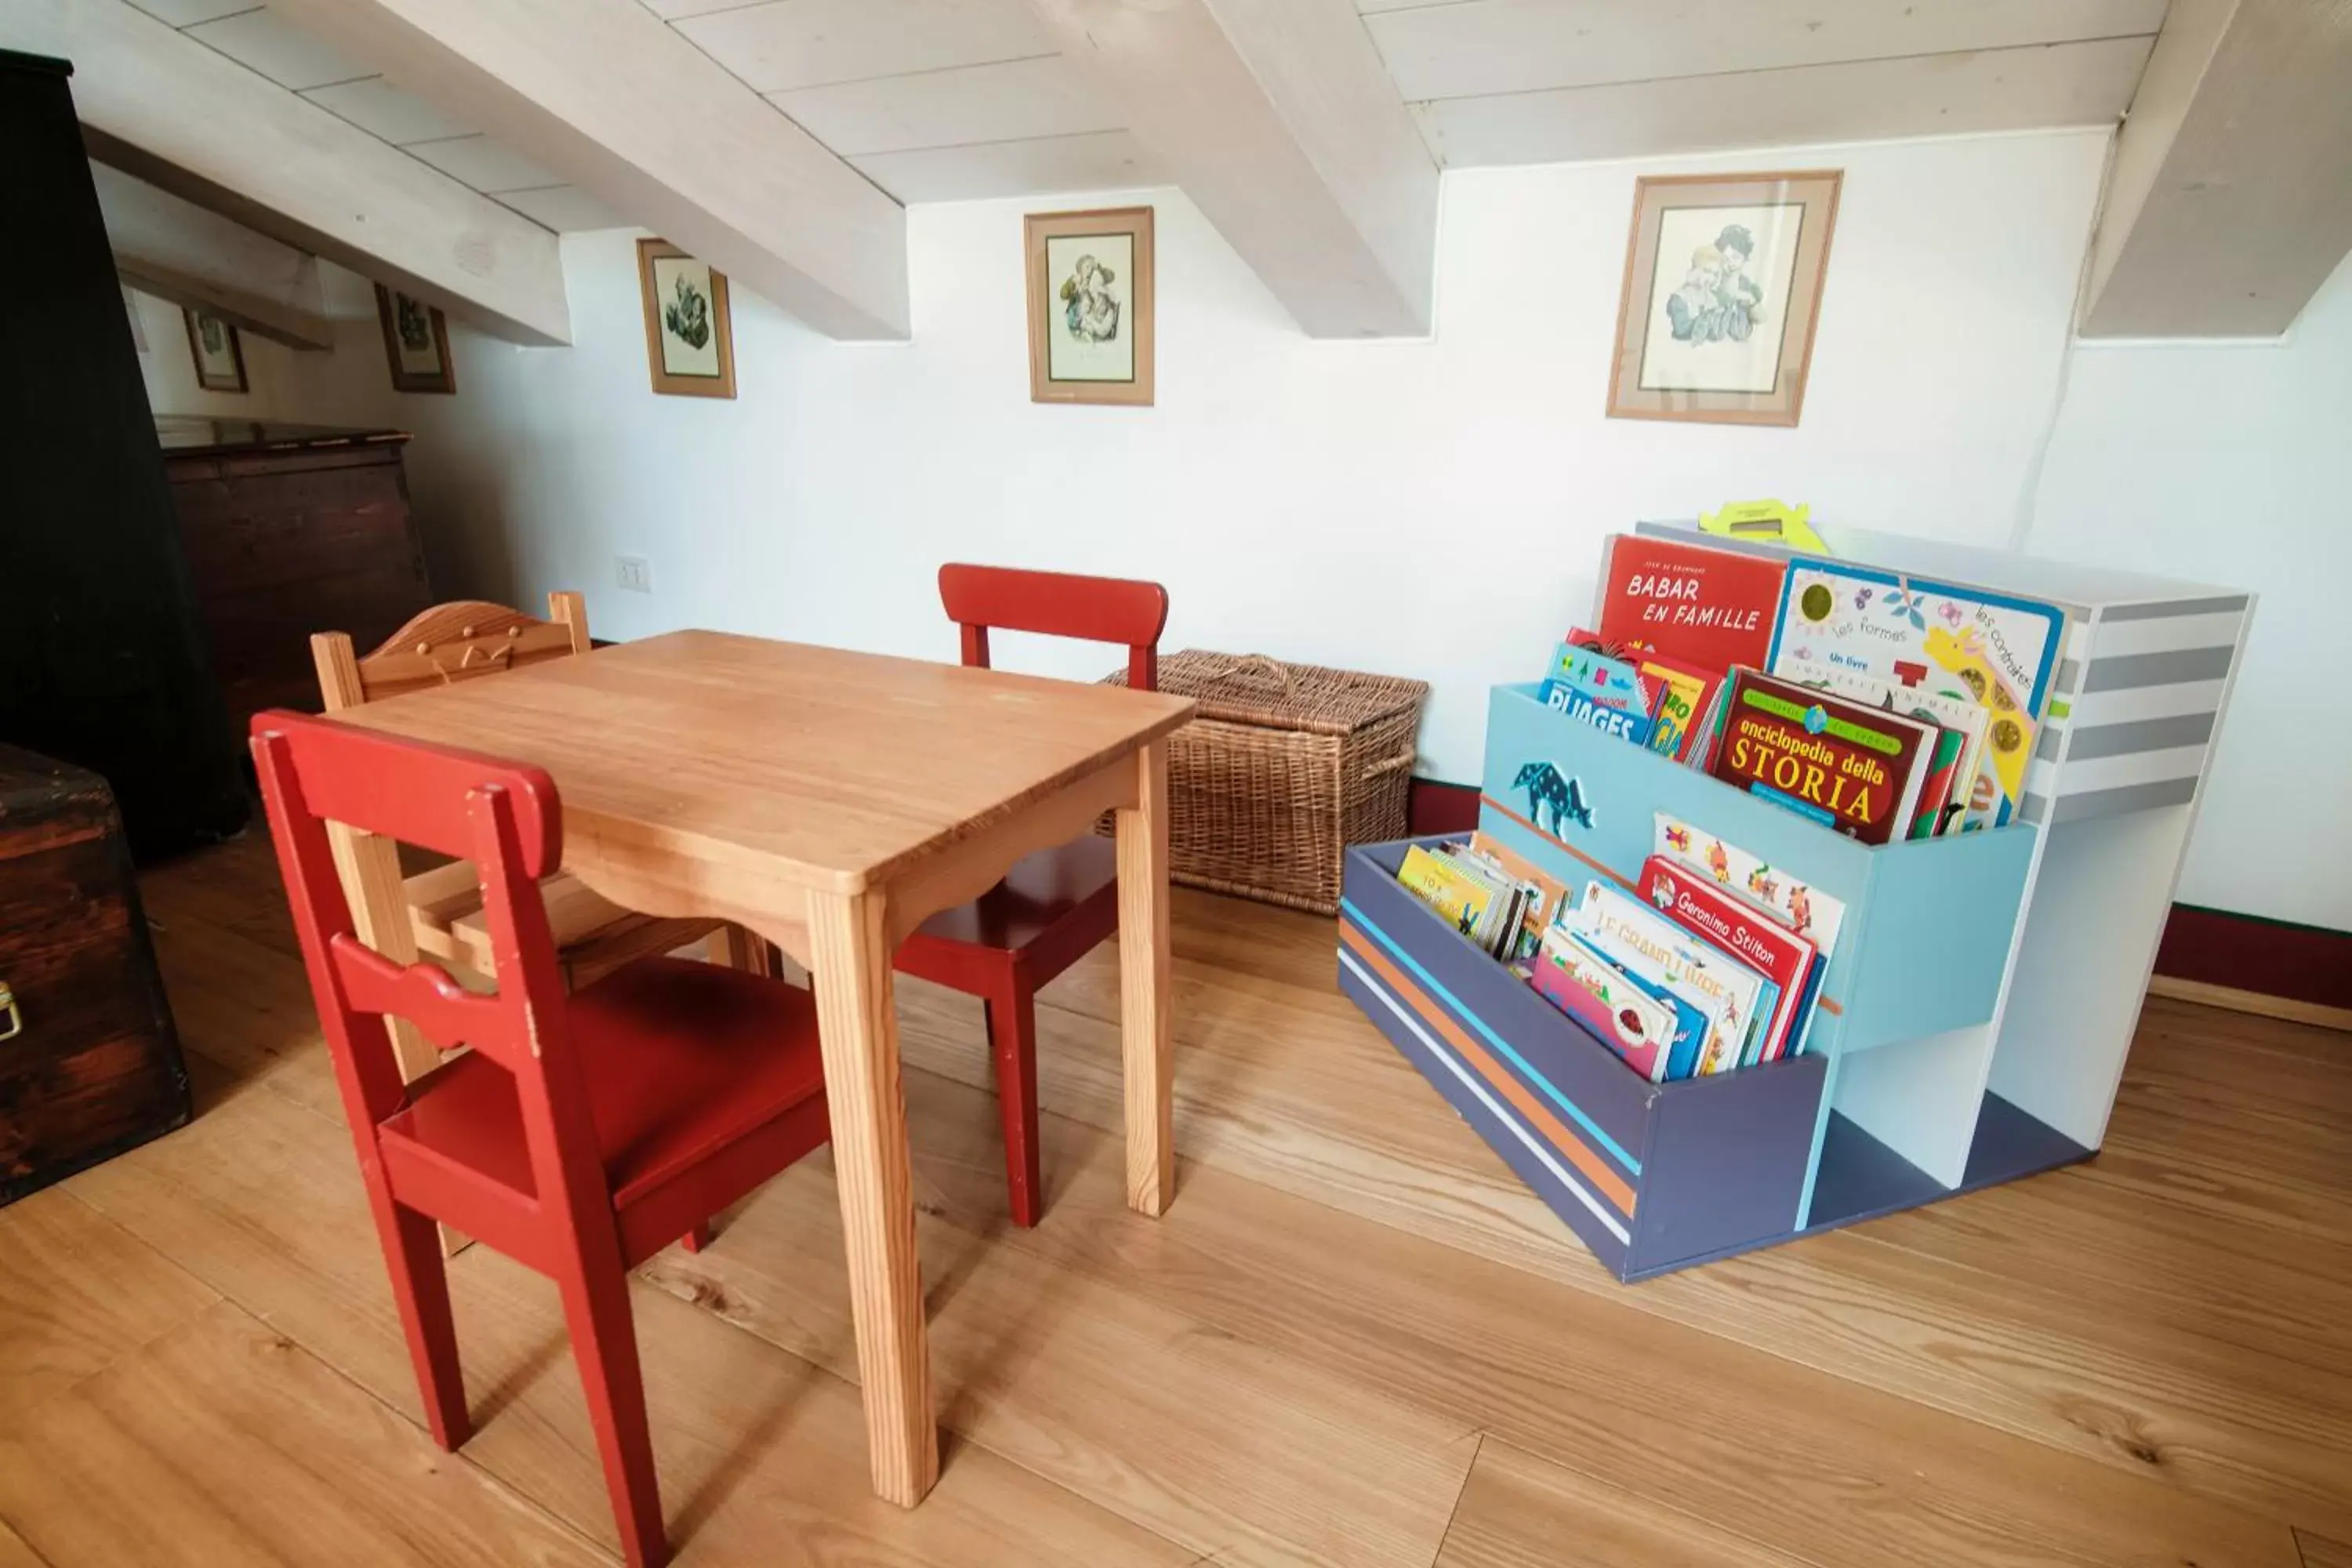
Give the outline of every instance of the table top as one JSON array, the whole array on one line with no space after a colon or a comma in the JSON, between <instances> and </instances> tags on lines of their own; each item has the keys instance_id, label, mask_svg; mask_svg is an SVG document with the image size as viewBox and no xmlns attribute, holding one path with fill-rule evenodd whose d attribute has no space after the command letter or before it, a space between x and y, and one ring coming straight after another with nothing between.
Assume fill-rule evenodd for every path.
<instances>
[{"instance_id":1,"label":"table top","mask_svg":"<svg viewBox=\"0 0 2352 1568\"><path fill-rule=\"evenodd\" d=\"M1194 708L1189 699L705 631L678 631L437 689L387 698L336 715L344 721L536 764L555 780L570 843L584 832L624 832L641 842L649 835L697 858L757 863L764 873L840 894L858 892L1182 725Z\"/></svg>"}]
</instances>

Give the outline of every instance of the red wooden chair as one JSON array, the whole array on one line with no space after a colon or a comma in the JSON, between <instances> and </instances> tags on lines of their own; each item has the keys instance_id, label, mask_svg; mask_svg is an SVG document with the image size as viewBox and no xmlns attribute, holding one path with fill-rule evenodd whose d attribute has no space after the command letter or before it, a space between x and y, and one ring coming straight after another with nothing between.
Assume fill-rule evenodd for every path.
<instances>
[{"instance_id":1,"label":"red wooden chair","mask_svg":"<svg viewBox=\"0 0 2352 1568\"><path fill-rule=\"evenodd\" d=\"M828 1140L814 1004L806 991L735 969L659 957L636 960L567 997L538 882L560 866L562 836L555 788L541 771L286 712L255 718L252 747L278 858L434 1439L454 1451L471 1435L436 1219L552 1278L558 1284L627 1563L653 1568L667 1560L625 1271ZM469 993L431 964L397 965L358 942L326 831L330 820L473 863L480 876L497 992ZM437 1047L471 1046L404 1086L383 1016L405 1017Z\"/></svg>"},{"instance_id":2,"label":"red wooden chair","mask_svg":"<svg viewBox=\"0 0 2352 1568\"><path fill-rule=\"evenodd\" d=\"M1013 1218L1024 1228L1037 1223L1040 1197L1034 1057L1034 993L1118 929L1116 847L1108 837L1091 837L1025 857L993 888L973 902L934 914L904 942L895 958L898 970L982 998L994 1058ZM1125 645L1129 650L1129 685L1138 689L1157 689L1157 642L1165 626L1169 601L1163 586L1146 582L950 563L938 577L945 612L961 626L962 663L986 668L991 627Z\"/></svg>"}]
</instances>

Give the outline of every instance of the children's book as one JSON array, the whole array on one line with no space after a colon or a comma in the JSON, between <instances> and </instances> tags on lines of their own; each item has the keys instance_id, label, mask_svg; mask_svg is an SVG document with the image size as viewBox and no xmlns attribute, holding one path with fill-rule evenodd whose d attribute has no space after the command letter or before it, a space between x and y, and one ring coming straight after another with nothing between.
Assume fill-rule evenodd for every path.
<instances>
[{"instance_id":1,"label":"children's book","mask_svg":"<svg viewBox=\"0 0 2352 1568\"><path fill-rule=\"evenodd\" d=\"M1778 989L1774 1006L1764 1019L1755 1059L1769 1061L1793 1052L1801 1036L1802 1012L1811 1003L1812 972L1820 958L1814 944L1714 884L1713 880L1659 854L1645 861L1639 884L1645 898L1664 913L1767 976Z\"/></svg>"},{"instance_id":2,"label":"children's book","mask_svg":"<svg viewBox=\"0 0 2352 1568\"><path fill-rule=\"evenodd\" d=\"M1543 682L1538 698L1545 705L1572 719L1639 745L1647 745L1653 724L1648 715L1641 710L1603 706L1578 689L1553 678Z\"/></svg>"},{"instance_id":3,"label":"children's book","mask_svg":"<svg viewBox=\"0 0 2352 1568\"><path fill-rule=\"evenodd\" d=\"M1706 875L1715 886L1751 903L1813 944L1825 961L1836 951L1845 910L1842 900L1815 888L1711 833L1663 812L1654 813L1654 853Z\"/></svg>"},{"instance_id":4,"label":"children's book","mask_svg":"<svg viewBox=\"0 0 2352 1568\"><path fill-rule=\"evenodd\" d=\"M1497 950L1498 942L1514 934L1518 911L1516 890L1454 859L1416 844L1409 850L1400 867L1397 880L1475 944L1491 953Z\"/></svg>"},{"instance_id":5,"label":"children's book","mask_svg":"<svg viewBox=\"0 0 2352 1568\"><path fill-rule=\"evenodd\" d=\"M1678 761L1685 760L1721 677L1663 654L1641 653L1634 656L1635 668L1654 693L1649 711L1653 722L1648 749Z\"/></svg>"},{"instance_id":6,"label":"children's book","mask_svg":"<svg viewBox=\"0 0 2352 1568\"><path fill-rule=\"evenodd\" d=\"M1534 960L1529 978L1533 987L1652 1082L1666 1081L1679 1042L1686 1062L1695 1059L1705 1021L1693 1010L1687 1030L1678 1012L1565 932L1549 931Z\"/></svg>"},{"instance_id":7,"label":"children's book","mask_svg":"<svg viewBox=\"0 0 2352 1568\"><path fill-rule=\"evenodd\" d=\"M1701 1077L1737 1068L1746 1052L1760 1010L1759 998L1768 981L1758 972L1653 911L1644 903L1613 886L1591 880L1565 922L1570 934L1581 937L1599 953L1630 975L1683 998L1705 1014L1710 1025L1694 1072Z\"/></svg>"},{"instance_id":8,"label":"children's book","mask_svg":"<svg viewBox=\"0 0 2352 1568\"><path fill-rule=\"evenodd\" d=\"M1654 979L1632 972L1612 961L1586 937L1570 932L1566 927L1556 927L1547 934L1548 944L1574 951L1664 1008L1674 1022L1662 1081L1677 1081L1694 1077L1703 1055L1713 1026L1711 1016L1683 995Z\"/></svg>"},{"instance_id":9,"label":"children's book","mask_svg":"<svg viewBox=\"0 0 2352 1568\"><path fill-rule=\"evenodd\" d=\"M1978 827L1991 826L2000 796L1999 782L1986 774L1991 711L1969 700L1918 687L1895 689L1889 699L1895 710L1933 721L1961 739L1949 795L1940 809L1937 835L1961 833L1973 816Z\"/></svg>"},{"instance_id":10,"label":"children's book","mask_svg":"<svg viewBox=\"0 0 2352 1568\"><path fill-rule=\"evenodd\" d=\"M1912 832L1914 838L1959 831L1973 793L1982 793L1989 810L1998 787L1978 792L1974 785L1982 759L1989 712L1971 700L1919 688L1893 685L1859 672L1784 655L1775 674L1801 685L1828 690L1865 705L1887 709L1937 726L1947 732L1935 752L1920 808L1927 830Z\"/></svg>"},{"instance_id":11,"label":"children's book","mask_svg":"<svg viewBox=\"0 0 2352 1568\"><path fill-rule=\"evenodd\" d=\"M1780 674L1783 658L1853 670L1895 687L1961 698L1987 710L1986 748L1979 776L1999 792L1989 826L2006 824L2021 805L2024 773L2032 755L2035 729L2046 708L2065 633L2066 614L2055 604L1826 560L1799 557L1789 564L1767 668Z\"/></svg>"},{"instance_id":12,"label":"children's book","mask_svg":"<svg viewBox=\"0 0 2352 1568\"><path fill-rule=\"evenodd\" d=\"M1555 681L1582 693L1602 707L1647 712L1651 704L1650 695L1633 664L1601 651L1592 635L1572 630L1569 638L1558 646L1546 684Z\"/></svg>"},{"instance_id":13,"label":"children's book","mask_svg":"<svg viewBox=\"0 0 2352 1568\"><path fill-rule=\"evenodd\" d=\"M1467 845L1448 845L1442 847L1455 855L1467 857L1491 868L1494 874L1517 881L1528 894L1521 912L1522 932L1508 959L1532 958L1544 932L1559 915L1569 893L1565 884L1547 874L1483 830L1475 831Z\"/></svg>"},{"instance_id":14,"label":"children's book","mask_svg":"<svg viewBox=\"0 0 2352 1568\"><path fill-rule=\"evenodd\" d=\"M1676 540L1633 535L1614 535L1605 544L1597 631L1601 637L1657 651L1713 673L1738 665L1766 666L1787 568L1783 561Z\"/></svg>"},{"instance_id":15,"label":"children's book","mask_svg":"<svg viewBox=\"0 0 2352 1568\"><path fill-rule=\"evenodd\" d=\"M1723 729L1711 771L1713 775L1870 845L1886 845L1909 832L1939 731L1937 726L1746 669L1731 674Z\"/></svg>"}]
</instances>

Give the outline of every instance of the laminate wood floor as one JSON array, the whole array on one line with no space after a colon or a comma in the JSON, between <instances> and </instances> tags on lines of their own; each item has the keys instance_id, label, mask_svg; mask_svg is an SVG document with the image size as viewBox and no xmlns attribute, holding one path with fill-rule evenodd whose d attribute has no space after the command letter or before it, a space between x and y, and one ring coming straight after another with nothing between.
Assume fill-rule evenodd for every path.
<instances>
[{"instance_id":1,"label":"laminate wood floor","mask_svg":"<svg viewBox=\"0 0 2352 1568\"><path fill-rule=\"evenodd\" d=\"M1335 990L1331 922L1181 891L1176 900L1178 1200L1158 1223L1122 1205L1116 952L1098 952L1040 999L1047 1216L1034 1232L1010 1228L977 1002L904 981L899 998L945 1471L937 1492L912 1512L869 1497L833 1176L820 1155L721 1217L714 1248L659 1255L638 1271L634 1293L668 1523L683 1563L1447 1568L2066 1563L2333 1568L2352 1563L2352 1038L2307 1027L2152 1001L2104 1153L2085 1165L1629 1289L1612 1281ZM429 1443L267 844L257 836L152 873L145 891L200 1102L190 1127L0 1212L0 1565L594 1564L616 1560L610 1517L556 1300L544 1281L478 1247L451 1265L477 1436L456 1457Z\"/></svg>"}]
</instances>

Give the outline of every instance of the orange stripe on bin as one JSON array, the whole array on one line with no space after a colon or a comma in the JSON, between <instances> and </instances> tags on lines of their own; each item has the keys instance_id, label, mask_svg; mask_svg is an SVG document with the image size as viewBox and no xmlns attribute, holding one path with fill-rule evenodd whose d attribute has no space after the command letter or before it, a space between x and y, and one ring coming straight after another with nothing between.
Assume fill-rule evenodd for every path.
<instances>
[{"instance_id":1,"label":"orange stripe on bin","mask_svg":"<svg viewBox=\"0 0 2352 1568\"><path fill-rule=\"evenodd\" d=\"M1446 1010L1434 1004L1353 922L1341 921L1341 939L1383 982L1538 1131L1630 1220L1635 1209L1635 1193L1629 1184L1530 1090L1491 1057Z\"/></svg>"}]
</instances>

